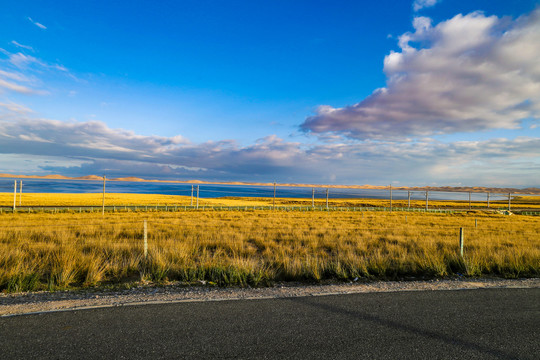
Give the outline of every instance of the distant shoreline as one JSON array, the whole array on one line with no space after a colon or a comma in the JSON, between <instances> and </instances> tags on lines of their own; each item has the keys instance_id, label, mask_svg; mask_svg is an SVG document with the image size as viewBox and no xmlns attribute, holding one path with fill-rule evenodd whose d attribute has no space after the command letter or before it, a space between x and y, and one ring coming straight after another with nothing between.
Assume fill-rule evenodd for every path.
<instances>
[{"instance_id":1,"label":"distant shoreline","mask_svg":"<svg viewBox=\"0 0 540 360\"><path fill-rule=\"evenodd\" d=\"M463 192L488 193L505 193L535 195L540 195L540 188L526 188L522 189L514 188L482 187L453 187L449 186L431 187L430 186L422 187L392 186L393 190L420 191ZM122 177L118 178L106 179L110 181L141 182L166 183L197 184L232 185L259 186L273 186L273 183L250 182L220 182L212 181L190 180L183 181L177 180L152 180L135 177ZM103 177L93 175L78 177L71 177L60 175L47 175L43 176L35 175L20 175L8 174L2 173L0 178L5 178L55 180L62 180L101 181ZM276 183L276 186L283 187L305 187L328 188L357 189L377 189L382 190L391 188L389 186L371 185L339 185L309 184Z\"/></svg>"}]
</instances>

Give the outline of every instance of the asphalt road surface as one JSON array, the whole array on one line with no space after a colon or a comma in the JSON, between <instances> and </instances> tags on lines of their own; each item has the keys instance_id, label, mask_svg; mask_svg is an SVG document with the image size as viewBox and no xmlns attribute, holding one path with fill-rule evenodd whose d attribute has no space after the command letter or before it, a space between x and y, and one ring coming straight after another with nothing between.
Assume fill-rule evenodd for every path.
<instances>
[{"instance_id":1,"label":"asphalt road surface","mask_svg":"<svg viewBox=\"0 0 540 360\"><path fill-rule=\"evenodd\" d=\"M200 358L257 359L540 359L540 289L496 289L449 291L424 291L362 294L277 299L182 303L107 308L28 315L0 318L0 359L70 359L89 358L112 359L196 359Z\"/></svg>"}]
</instances>

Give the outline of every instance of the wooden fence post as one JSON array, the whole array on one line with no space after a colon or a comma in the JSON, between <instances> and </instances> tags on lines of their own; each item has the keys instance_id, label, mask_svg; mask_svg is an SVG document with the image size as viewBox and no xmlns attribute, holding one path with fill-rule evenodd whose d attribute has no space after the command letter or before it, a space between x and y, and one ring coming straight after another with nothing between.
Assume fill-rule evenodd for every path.
<instances>
[{"instance_id":1,"label":"wooden fence post","mask_svg":"<svg viewBox=\"0 0 540 360\"><path fill-rule=\"evenodd\" d=\"M488 191L487 196L487 208L491 207L490 206L490 194Z\"/></svg>"},{"instance_id":2,"label":"wooden fence post","mask_svg":"<svg viewBox=\"0 0 540 360\"><path fill-rule=\"evenodd\" d=\"M509 193L508 196L508 211L511 211L511 193Z\"/></svg>"},{"instance_id":3,"label":"wooden fence post","mask_svg":"<svg viewBox=\"0 0 540 360\"><path fill-rule=\"evenodd\" d=\"M468 192L469 198L469 210L471 210L471 191Z\"/></svg>"},{"instance_id":4,"label":"wooden fence post","mask_svg":"<svg viewBox=\"0 0 540 360\"><path fill-rule=\"evenodd\" d=\"M19 196L20 194L19 199L19 206L22 206L22 191L23 183L21 179L20 181L20 183Z\"/></svg>"},{"instance_id":5,"label":"wooden fence post","mask_svg":"<svg viewBox=\"0 0 540 360\"><path fill-rule=\"evenodd\" d=\"M193 199L194 187L192 184L191 189L191 201L190 206L193 206Z\"/></svg>"},{"instance_id":6,"label":"wooden fence post","mask_svg":"<svg viewBox=\"0 0 540 360\"><path fill-rule=\"evenodd\" d=\"M428 211L428 190L426 190L425 197L426 199L425 210Z\"/></svg>"},{"instance_id":7,"label":"wooden fence post","mask_svg":"<svg viewBox=\"0 0 540 360\"><path fill-rule=\"evenodd\" d=\"M313 187L312 190L312 208L314 208L314 207L315 191Z\"/></svg>"},{"instance_id":8,"label":"wooden fence post","mask_svg":"<svg viewBox=\"0 0 540 360\"><path fill-rule=\"evenodd\" d=\"M409 190L408 192L408 209L410 209L411 196L411 192Z\"/></svg>"},{"instance_id":9,"label":"wooden fence post","mask_svg":"<svg viewBox=\"0 0 540 360\"><path fill-rule=\"evenodd\" d=\"M196 204L196 208L198 211L199 207L199 185L197 185Z\"/></svg>"}]
</instances>

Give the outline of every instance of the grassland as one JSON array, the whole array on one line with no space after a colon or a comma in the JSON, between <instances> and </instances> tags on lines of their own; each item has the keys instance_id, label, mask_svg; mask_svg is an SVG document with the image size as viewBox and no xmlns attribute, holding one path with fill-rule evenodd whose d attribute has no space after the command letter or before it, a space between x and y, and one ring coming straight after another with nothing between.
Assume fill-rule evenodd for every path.
<instances>
[{"instance_id":1,"label":"grassland","mask_svg":"<svg viewBox=\"0 0 540 360\"><path fill-rule=\"evenodd\" d=\"M479 212L450 214L367 212L237 211L202 211L158 212L126 212L101 214L58 213L0 213L0 290L7 291L51 290L100 286L129 286L134 283L147 282L164 283L174 281L191 284L203 281L218 285L263 286L278 281L346 281L356 279L434 278L452 276L466 276L535 277L540 275L540 218L529 216L506 216ZM148 258L143 256L143 222L148 221ZM465 230L464 257L459 256L459 227Z\"/></svg>"},{"instance_id":2,"label":"grassland","mask_svg":"<svg viewBox=\"0 0 540 360\"><path fill-rule=\"evenodd\" d=\"M17 206L51 207L74 206L101 206L103 199L101 193L72 194L66 193L24 193L20 199L18 193L16 202ZM192 204L191 196L144 194L124 194L108 193L105 197L105 205L110 206L152 206L157 205L166 206L188 206ZM274 202L272 198L228 197L222 198L199 198L199 206L272 206ZM329 206L334 207L390 207L390 201L385 199L329 199ZM540 210L540 196L520 196L512 199L512 209L527 209ZM429 209L469 209L469 201L451 201L429 200ZM312 200L304 198L276 198L275 206L312 206ZM13 193L0 193L0 207L11 207L13 203ZM507 209L508 201L490 201L490 209ZM392 206L396 208L408 208L408 200L392 200ZM474 201L470 203L472 209L484 209L488 206L485 201ZM425 208L425 200L411 200L411 208ZM314 206L326 206L326 199L317 198ZM192 199L195 205L196 199Z\"/></svg>"}]
</instances>

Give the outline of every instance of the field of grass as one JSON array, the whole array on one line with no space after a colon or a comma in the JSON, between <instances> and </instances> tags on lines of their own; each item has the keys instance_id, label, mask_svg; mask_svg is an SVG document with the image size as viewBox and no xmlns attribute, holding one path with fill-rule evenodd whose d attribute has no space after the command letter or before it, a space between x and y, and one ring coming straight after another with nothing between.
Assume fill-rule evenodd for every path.
<instances>
[{"instance_id":1,"label":"field of grass","mask_svg":"<svg viewBox=\"0 0 540 360\"><path fill-rule=\"evenodd\" d=\"M0 291L51 290L98 286L123 286L143 282L164 283L174 281L191 284L203 281L218 285L263 286L278 281L344 281L368 279L435 278L450 276L466 276L535 277L540 275L540 218L531 216L506 216L479 212L451 214L368 212L248 211L222 211L208 210L181 212L127 212L102 214L56 213L0 213ZM143 256L143 222L146 218L148 225L148 258ZM464 227L465 236L464 257L459 254L459 227Z\"/></svg>"},{"instance_id":2,"label":"field of grass","mask_svg":"<svg viewBox=\"0 0 540 360\"><path fill-rule=\"evenodd\" d=\"M61 193L28 193L23 195L21 200L17 194L16 206L55 206L59 207L66 206L102 206L102 194L98 193L75 194ZM190 196L146 194L126 194L108 193L105 197L105 206L114 206L147 205L190 206L192 200ZM273 206L273 198L225 197L223 198L199 198L199 206ZM329 206L334 207L390 207L390 201L383 199L329 199ZM519 209L523 208L540 210L540 197L519 196L512 199L511 209ZM469 205L468 201L451 201L429 200L429 209L468 209ZM312 206L312 199L288 198L277 198L275 202L276 206ZM11 207L13 203L13 193L0 193L0 207ZM504 201L490 201L490 209L507 209L508 201ZM409 206L407 200L393 200L392 206L396 208L405 208ZM485 201L474 201L470 204L472 209L485 209L487 205ZM411 208L425 208L425 200L411 200ZM326 206L326 200L318 198L314 201L316 207ZM194 206L197 199L193 199Z\"/></svg>"}]
</instances>

